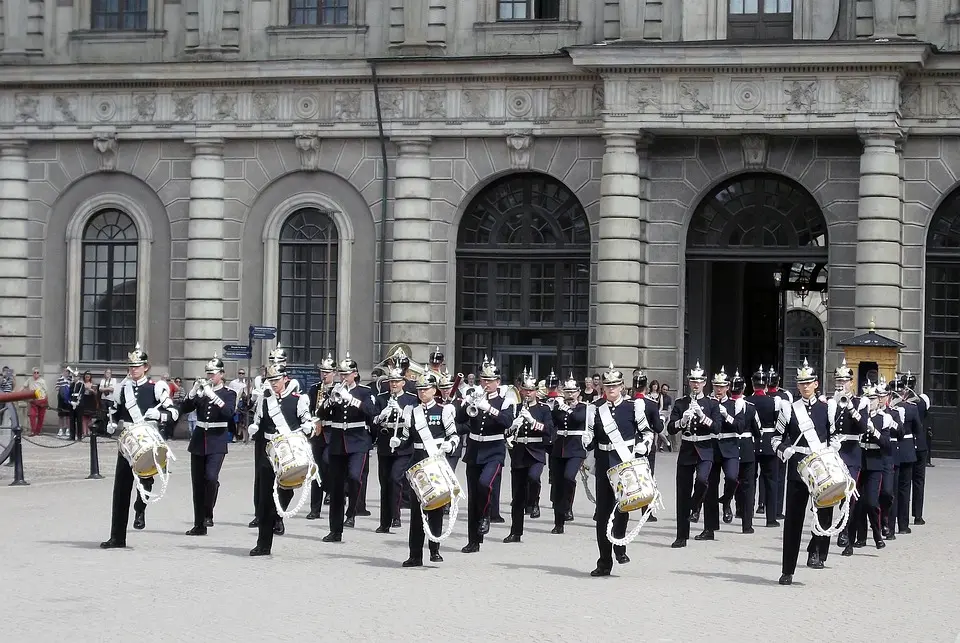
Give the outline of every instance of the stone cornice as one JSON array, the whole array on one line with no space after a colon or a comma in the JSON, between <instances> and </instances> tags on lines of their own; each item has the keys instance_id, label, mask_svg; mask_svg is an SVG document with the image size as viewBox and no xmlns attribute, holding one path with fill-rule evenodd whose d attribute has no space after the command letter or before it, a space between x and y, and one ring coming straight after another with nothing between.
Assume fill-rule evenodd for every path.
<instances>
[{"instance_id":1,"label":"stone cornice","mask_svg":"<svg viewBox=\"0 0 960 643\"><path fill-rule=\"evenodd\" d=\"M913 41L878 43L867 41L834 41L780 44L732 45L725 42L707 43L615 43L573 47L567 49L575 66L607 72L618 70L627 73L666 71L732 71L739 70L788 72L793 71L866 71L872 69L896 68L905 70L922 69L933 51L931 45Z\"/></svg>"}]
</instances>

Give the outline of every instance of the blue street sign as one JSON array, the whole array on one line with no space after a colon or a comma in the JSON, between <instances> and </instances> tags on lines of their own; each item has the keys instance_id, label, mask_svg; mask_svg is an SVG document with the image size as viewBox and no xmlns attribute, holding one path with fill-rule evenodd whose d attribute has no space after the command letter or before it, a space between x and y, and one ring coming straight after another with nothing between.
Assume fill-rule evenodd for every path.
<instances>
[{"instance_id":1,"label":"blue street sign","mask_svg":"<svg viewBox=\"0 0 960 643\"><path fill-rule=\"evenodd\" d=\"M252 350L250 346L246 345L224 345L223 348L225 358L234 359L252 359Z\"/></svg>"},{"instance_id":2,"label":"blue street sign","mask_svg":"<svg viewBox=\"0 0 960 643\"><path fill-rule=\"evenodd\" d=\"M249 337L252 339L257 339L261 340L266 339L274 339L277 335L277 327L249 325Z\"/></svg>"},{"instance_id":3,"label":"blue street sign","mask_svg":"<svg viewBox=\"0 0 960 643\"><path fill-rule=\"evenodd\" d=\"M287 372L288 376L299 381L302 393L306 394L314 384L321 380L316 367L306 366L287 366Z\"/></svg>"}]
</instances>

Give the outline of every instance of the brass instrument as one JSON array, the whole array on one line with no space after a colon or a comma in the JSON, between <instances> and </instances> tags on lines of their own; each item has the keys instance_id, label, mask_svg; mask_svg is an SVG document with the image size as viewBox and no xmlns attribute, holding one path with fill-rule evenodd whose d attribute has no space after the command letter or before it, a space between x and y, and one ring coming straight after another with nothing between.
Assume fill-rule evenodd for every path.
<instances>
[{"instance_id":1,"label":"brass instrument","mask_svg":"<svg viewBox=\"0 0 960 643\"><path fill-rule=\"evenodd\" d=\"M396 393L391 393L386 407L391 410L391 414L384 424L392 422L394 423L393 433L395 437L397 436L396 429L401 414L401 410L397 401L402 392ZM392 430L387 427L382 425L380 432L381 434L386 435Z\"/></svg>"},{"instance_id":2,"label":"brass instrument","mask_svg":"<svg viewBox=\"0 0 960 643\"><path fill-rule=\"evenodd\" d=\"M333 386L329 397L332 403L342 405L344 399L342 393L343 388L342 383L338 383Z\"/></svg>"},{"instance_id":3,"label":"brass instrument","mask_svg":"<svg viewBox=\"0 0 960 643\"><path fill-rule=\"evenodd\" d=\"M468 416L472 418L476 417L479 413L479 409L476 404L483 392L479 387L470 387L464 393L465 411Z\"/></svg>"},{"instance_id":4,"label":"brass instrument","mask_svg":"<svg viewBox=\"0 0 960 643\"><path fill-rule=\"evenodd\" d=\"M374 369L388 369L388 362L392 362L396 367L397 358L401 356L409 360L409 369L418 376L425 374L428 370L425 366L421 365L413 360L411 356L412 351L408 345L401 343L396 343L388 347L383 360L379 363L374 365Z\"/></svg>"},{"instance_id":5,"label":"brass instrument","mask_svg":"<svg viewBox=\"0 0 960 643\"><path fill-rule=\"evenodd\" d=\"M845 406L850 401L850 397L845 391L845 387L837 387L835 390L834 398L839 406Z\"/></svg>"},{"instance_id":6,"label":"brass instrument","mask_svg":"<svg viewBox=\"0 0 960 643\"><path fill-rule=\"evenodd\" d=\"M688 411L692 412L694 418L703 413L703 409L699 404L696 397L692 394L689 395L690 401L690 406L688 407ZM683 431L683 435L689 436L694 434L694 430L692 427L693 422L691 417L691 421ZM697 412L699 410L699 415Z\"/></svg>"}]
</instances>

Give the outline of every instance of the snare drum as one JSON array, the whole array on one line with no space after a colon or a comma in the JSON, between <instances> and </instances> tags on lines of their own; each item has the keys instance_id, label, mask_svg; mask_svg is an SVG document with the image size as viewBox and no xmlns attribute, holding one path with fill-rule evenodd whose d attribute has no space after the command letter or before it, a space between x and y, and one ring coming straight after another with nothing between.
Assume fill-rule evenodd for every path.
<instances>
[{"instance_id":1,"label":"snare drum","mask_svg":"<svg viewBox=\"0 0 960 643\"><path fill-rule=\"evenodd\" d=\"M297 489L314 476L316 466L313 461L311 449L307 437L300 431L286 434L279 434L271 439L266 445L266 453L276 474L278 486L285 489Z\"/></svg>"},{"instance_id":2,"label":"snare drum","mask_svg":"<svg viewBox=\"0 0 960 643\"><path fill-rule=\"evenodd\" d=\"M154 424L145 423L126 423L118 438L119 451L129 463L134 474L141 478L148 478L156 475L166 469L168 447Z\"/></svg>"},{"instance_id":3,"label":"snare drum","mask_svg":"<svg viewBox=\"0 0 960 643\"><path fill-rule=\"evenodd\" d=\"M455 474L448 463L443 453L439 453L415 464L406 471L406 475L411 487L417 496L424 511L439 509L451 502L453 498L461 493L461 488Z\"/></svg>"},{"instance_id":4,"label":"snare drum","mask_svg":"<svg viewBox=\"0 0 960 643\"><path fill-rule=\"evenodd\" d=\"M806 483L815 506L819 508L824 508L838 505L845 499L854 483L847 468L836 449L829 447L822 451L805 457L797 466L800 477Z\"/></svg>"},{"instance_id":5,"label":"snare drum","mask_svg":"<svg viewBox=\"0 0 960 643\"><path fill-rule=\"evenodd\" d=\"M646 457L641 457L624 462L607 470L607 477L617 500L617 507L621 512L626 513L645 507L654 501L657 490L655 480Z\"/></svg>"}]
</instances>

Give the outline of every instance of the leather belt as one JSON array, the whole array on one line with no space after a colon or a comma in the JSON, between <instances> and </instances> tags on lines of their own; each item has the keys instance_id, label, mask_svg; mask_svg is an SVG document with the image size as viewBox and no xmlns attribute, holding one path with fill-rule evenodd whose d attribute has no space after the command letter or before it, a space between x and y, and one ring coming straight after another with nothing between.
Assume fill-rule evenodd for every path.
<instances>
[{"instance_id":1,"label":"leather belt","mask_svg":"<svg viewBox=\"0 0 960 643\"><path fill-rule=\"evenodd\" d=\"M228 422L204 422L198 421L196 424L197 427L204 428L224 428L228 427Z\"/></svg>"},{"instance_id":2,"label":"leather belt","mask_svg":"<svg viewBox=\"0 0 960 643\"><path fill-rule=\"evenodd\" d=\"M712 440L717 437L714 435L683 435L682 438L683 441L696 442L702 442Z\"/></svg>"},{"instance_id":3,"label":"leather belt","mask_svg":"<svg viewBox=\"0 0 960 643\"><path fill-rule=\"evenodd\" d=\"M470 439L479 442L492 442L506 439L504 435L483 435L474 433L470 433L469 436Z\"/></svg>"},{"instance_id":4,"label":"leather belt","mask_svg":"<svg viewBox=\"0 0 960 643\"><path fill-rule=\"evenodd\" d=\"M366 429L368 425L364 422L343 422L325 421L321 424L326 427L344 430L361 428L359 429Z\"/></svg>"},{"instance_id":5,"label":"leather belt","mask_svg":"<svg viewBox=\"0 0 960 643\"><path fill-rule=\"evenodd\" d=\"M721 433L716 436L719 439L735 439L741 437L740 434L733 432L726 433Z\"/></svg>"},{"instance_id":6,"label":"leather belt","mask_svg":"<svg viewBox=\"0 0 960 643\"><path fill-rule=\"evenodd\" d=\"M582 430L557 430L556 435L563 437L567 437L582 436L586 434L586 431Z\"/></svg>"},{"instance_id":7,"label":"leather belt","mask_svg":"<svg viewBox=\"0 0 960 643\"><path fill-rule=\"evenodd\" d=\"M531 443L543 443L543 437L520 437L515 439L515 443L533 444Z\"/></svg>"},{"instance_id":8,"label":"leather belt","mask_svg":"<svg viewBox=\"0 0 960 643\"><path fill-rule=\"evenodd\" d=\"M614 451L617 449L613 444L606 443L602 444L595 445L601 450L607 452ZM628 448L634 447L635 443L635 439L631 439L623 442L624 445Z\"/></svg>"}]
</instances>

